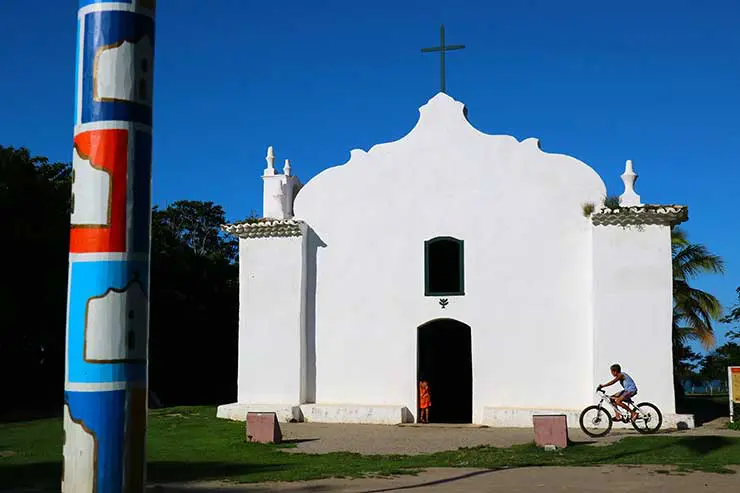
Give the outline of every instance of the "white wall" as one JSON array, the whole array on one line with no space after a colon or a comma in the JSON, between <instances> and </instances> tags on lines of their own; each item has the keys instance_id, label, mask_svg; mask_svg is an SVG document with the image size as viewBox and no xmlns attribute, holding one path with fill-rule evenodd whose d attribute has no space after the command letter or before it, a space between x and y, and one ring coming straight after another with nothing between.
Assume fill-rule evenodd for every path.
<instances>
[{"instance_id":1,"label":"white wall","mask_svg":"<svg viewBox=\"0 0 740 493\"><path fill-rule=\"evenodd\" d=\"M305 392L305 354L302 350L304 324L301 312L305 301L304 236L294 237L239 239L240 284L238 390L238 402L244 403L297 405L301 403L301 394Z\"/></svg>"},{"instance_id":2,"label":"white wall","mask_svg":"<svg viewBox=\"0 0 740 493\"><path fill-rule=\"evenodd\" d=\"M373 147L368 153L353 150L349 163L327 169L308 182L296 197L295 216L309 223L324 246L317 249L317 277L315 310L316 350L316 403L403 404L416 413L416 348L417 326L439 317L455 318L471 326L474 375L474 421L480 422L484 406L578 408L590 403L593 395L591 315L591 221L582 215L582 203L599 201L605 194L605 185L592 168L569 156L542 152L533 138L520 142L510 136L488 136L471 127L463 115L463 105L440 93L421 109L421 118L412 132L397 142ZM439 235L455 236L465 241L465 296L451 297L448 307L442 311L437 298L424 297L423 241Z\"/></svg>"},{"instance_id":3,"label":"white wall","mask_svg":"<svg viewBox=\"0 0 740 493\"><path fill-rule=\"evenodd\" d=\"M609 368L614 363L620 364L623 370L632 376L638 387L636 402L645 400L656 404L664 414L675 412L674 390L672 376L671 330L672 310L672 276L670 226L649 225L640 227L595 226L593 244L594 274L594 386L612 379ZM618 384L612 389L617 390L622 387Z\"/></svg>"}]
</instances>

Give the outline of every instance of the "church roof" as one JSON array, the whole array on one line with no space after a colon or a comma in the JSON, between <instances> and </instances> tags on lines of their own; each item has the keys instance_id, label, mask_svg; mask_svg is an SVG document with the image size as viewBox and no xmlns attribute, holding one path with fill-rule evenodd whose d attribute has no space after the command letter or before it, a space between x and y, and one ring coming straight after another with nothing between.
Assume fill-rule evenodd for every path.
<instances>
[{"instance_id":1,"label":"church roof","mask_svg":"<svg viewBox=\"0 0 740 493\"><path fill-rule=\"evenodd\" d=\"M620 226L637 225L668 225L672 226L682 223L688 219L688 207L681 205L643 205L639 206L633 206L616 208L612 209L608 208L603 208L592 215L592 221L594 225L616 225Z\"/></svg>"},{"instance_id":2,"label":"church roof","mask_svg":"<svg viewBox=\"0 0 740 493\"><path fill-rule=\"evenodd\" d=\"M222 225L221 229L227 233L232 234L241 238L258 238L281 237L288 237L301 236L301 225L304 225L303 221L291 219L251 218L243 221Z\"/></svg>"}]
</instances>

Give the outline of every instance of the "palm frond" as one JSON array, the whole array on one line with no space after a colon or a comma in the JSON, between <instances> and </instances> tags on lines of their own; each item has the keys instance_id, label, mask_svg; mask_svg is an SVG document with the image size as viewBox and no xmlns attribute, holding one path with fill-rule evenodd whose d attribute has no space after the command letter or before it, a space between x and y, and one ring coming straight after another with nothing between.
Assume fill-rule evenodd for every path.
<instances>
[{"instance_id":1,"label":"palm frond","mask_svg":"<svg viewBox=\"0 0 740 493\"><path fill-rule=\"evenodd\" d=\"M676 338L683 344L691 340L698 341L705 349L709 350L713 348L716 343L715 337L711 323L708 323L708 319L701 314L697 313L685 313L680 319L683 324L677 326L677 331Z\"/></svg>"},{"instance_id":2,"label":"palm frond","mask_svg":"<svg viewBox=\"0 0 740 493\"><path fill-rule=\"evenodd\" d=\"M679 227L674 227L671 233L671 239L673 247L678 247L688 245L689 243L686 231Z\"/></svg>"},{"instance_id":3,"label":"palm frond","mask_svg":"<svg viewBox=\"0 0 740 493\"><path fill-rule=\"evenodd\" d=\"M709 252L705 246L698 244L689 244L678 249L673 255L674 273L678 274L680 278L692 278L704 273L724 273L725 264L722 258Z\"/></svg>"},{"instance_id":4,"label":"palm frond","mask_svg":"<svg viewBox=\"0 0 740 493\"><path fill-rule=\"evenodd\" d=\"M685 231L679 228L674 228L671 233L672 250L673 290L674 309L673 314L673 333L674 345L678 344L682 345L691 340L696 340L707 350L712 349L716 343L713 327L713 321L719 320L722 315L723 307L717 298L707 292L691 287L688 280L705 273L723 273L725 265L722 258L712 253L703 245L690 242Z\"/></svg>"}]
</instances>

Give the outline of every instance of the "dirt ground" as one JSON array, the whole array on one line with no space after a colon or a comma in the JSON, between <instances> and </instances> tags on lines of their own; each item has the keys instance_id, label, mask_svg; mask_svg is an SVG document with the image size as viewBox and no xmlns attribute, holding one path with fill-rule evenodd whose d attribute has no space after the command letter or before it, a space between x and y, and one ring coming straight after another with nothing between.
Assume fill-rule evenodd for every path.
<instances>
[{"instance_id":1,"label":"dirt ground","mask_svg":"<svg viewBox=\"0 0 740 493\"><path fill-rule=\"evenodd\" d=\"M149 488L148 493L258 493L272 491L286 493L332 493L336 492L359 493L399 492L428 493L436 492L461 493L504 492L508 493L563 492L624 493L628 492L651 493L686 492L737 493L740 489L740 468L735 469L737 474L717 474L696 472L688 474L672 472L665 468L641 466L635 467L605 466L601 467L570 467L524 468L494 471L474 469L431 469L417 476L404 476L391 479L323 480L306 482L266 484L243 486L226 486L210 483L170 488L166 487Z\"/></svg>"},{"instance_id":2,"label":"dirt ground","mask_svg":"<svg viewBox=\"0 0 740 493\"><path fill-rule=\"evenodd\" d=\"M296 448L286 450L293 453L321 453L344 451L370 455L379 454L397 454L410 455L435 452L482 445L502 447L532 442L534 437L532 428L494 428L471 425L401 425L397 426L358 424L282 423L281 428L284 439L296 443ZM579 429L569 429L569 440L576 442L591 442L596 445L612 443L626 436L640 436L634 429L614 430L606 437L597 439L590 438ZM740 436L737 432L727 429L724 423L709 423L702 427L684 431L666 430L660 432L678 435L709 435Z\"/></svg>"},{"instance_id":3,"label":"dirt ground","mask_svg":"<svg viewBox=\"0 0 740 493\"><path fill-rule=\"evenodd\" d=\"M281 423L284 440L295 442L297 448L285 450L294 453L323 453L339 451L354 452L368 455L381 454L391 454L414 455L484 445L503 447L531 442L534 438L532 428L493 428L470 425L455 426L451 425L402 425L398 426L359 424ZM590 441L590 439L578 429L571 429L568 437L574 441ZM609 443L635 431L620 431L598 441Z\"/></svg>"}]
</instances>

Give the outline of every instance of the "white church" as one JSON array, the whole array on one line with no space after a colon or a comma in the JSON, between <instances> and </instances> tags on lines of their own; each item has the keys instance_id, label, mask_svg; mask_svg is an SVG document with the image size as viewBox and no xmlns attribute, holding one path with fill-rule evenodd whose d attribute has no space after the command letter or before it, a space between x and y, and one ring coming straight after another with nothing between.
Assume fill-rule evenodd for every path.
<instances>
[{"instance_id":1,"label":"white church","mask_svg":"<svg viewBox=\"0 0 740 493\"><path fill-rule=\"evenodd\" d=\"M639 390L636 401L651 401L662 410L665 426L693 426L693 416L676 414L672 373L671 327L672 307L671 227L688 219L686 206L643 204L634 187L637 176L629 160L621 176L625 186L617 207L605 207L606 185L596 171L578 159L541 150L537 139L485 134L470 125L464 105L441 92L420 108L416 126L400 140L350 152L350 161L324 170L303 185L286 163L282 173L275 167L273 150L269 147L262 179L264 183L263 217L223 226L224 231L239 237L240 293L237 402L218 407L218 417L243 421L248 411L275 412L282 421L398 424L418 421L418 382L426 379L431 391L430 422L486 424L492 426L531 426L533 414L566 413L570 427L577 427L580 410L595 402L595 386L611 379L609 365L617 363L636 380Z\"/></svg>"}]
</instances>

